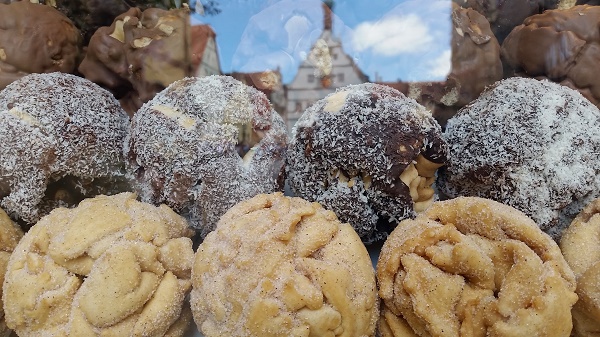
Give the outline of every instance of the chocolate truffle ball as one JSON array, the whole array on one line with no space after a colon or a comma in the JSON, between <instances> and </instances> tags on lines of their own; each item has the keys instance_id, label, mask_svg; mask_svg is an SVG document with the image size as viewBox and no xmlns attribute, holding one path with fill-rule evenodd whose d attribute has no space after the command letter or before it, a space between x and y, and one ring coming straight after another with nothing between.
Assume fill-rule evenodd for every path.
<instances>
[{"instance_id":1,"label":"chocolate truffle ball","mask_svg":"<svg viewBox=\"0 0 600 337\"><path fill-rule=\"evenodd\" d=\"M166 10L151 8L142 12L139 8L135 7L116 17L111 26L98 28L90 40L86 54L78 70L88 79L110 90L120 101L126 111L131 115L146 101L175 81L190 75L192 70L189 48L189 10Z\"/></svg>"},{"instance_id":2,"label":"chocolate truffle ball","mask_svg":"<svg viewBox=\"0 0 600 337\"><path fill-rule=\"evenodd\" d=\"M444 136L450 149L448 164L438 172L438 186L441 192L450 197L465 196L476 196L488 198L510 205L526 213L546 232L557 239L573 218L591 199L600 195L600 176L597 171L600 166L600 111L577 91L546 80L542 81L527 78L513 77L499 82L485 90L479 98L459 111L448 123Z\"/></svg>"},{"instance_id":3,"label":"chocolate truffle ball","mask_svg":"<svg viewBox=\"0 0 600 337\"><path fill-rule=\"evenodd\" d=\"M464 7L473 9L484 15L490 23L491 28L499 42L501 44L513 28L523 23L526 18L533 15L541 13L547 9L553 9L557 7L559 0L465 0L454 0L452 1Z\"/></svg>"},{"instance_id":4,"label":"chocolate truffle ball","mask_svg":"<svg viewBox=\"0 0 600 337\"><path fill-rule=\"evenodd\" d=\"M448 119L454 115L460 108L477 98L487 85L490 85L503 78L503 71L500 56L500 46L490 27L489 23L483 15L470 8L463 8L453 3L452 18L453 27L452 34L452 67L445 82L412 82L406 84L405 94L431 110L433 115L444 129Z\"/></svg>"},{"instance_id":5,"label":"chocolate truffle ball","mask_svg":"<svg viewBox=\"0 0 600 337\"><path fill-rule=\"evenodd\" d=\"M212 230L220 217L229 208L238 202L260 193L268 193L282 189L282 174L287 141L285 124L263 93L228 76L209 76L200 78L187 78L177 81L158 94L138 111L133 118L131 133L126 142L125 149L130 171L137 179L136 188L142 200L155 204L165 203L187 218L202 238ZM235 149L241 130L245 130L248 125L257 139L256 145L242 158Z\"/></svg>"},{"instance_id":6,"label":"chocolate truffle ball","mask_svg":"<svg viewBox=\"0 0 600 337\"><path fill-rule=\"evenodd\" d=\"M583 5L561 10L550 10L538 15L527 18L523 24L515 28L502 44L501 53L510 75L515 75L542 79L546 78L579 91L596 106L600 106L600 71L597 66L600 61L600 35L597 28L600 21L600 7Z\"/></svg>"},{"instance_id":7,"label":"chocolate truffle ball","mask_svg":"<svg viewBox=\"0 0 600 337\"><path fill-rule=\"evenodd\" d=\"M0 190L0 205L14 218L31 225L57 206L73 206L86 197L104 193L115 193L121 188L126 188L125 170L122 150L129 123L128 117L114 97L108 92L92 82L73 75L58 72L46 74L30 74L12 83L0 92Z\"/></svg>"},{"instance_id":8,"label":"chocolate truffle ball","mask_svg":"<svg viewBox=\"0 0 600 337\"><path fill-rule=\"evenodd\" d=\"M435 172L446 160L446 144L442 139L440 126L425 108L396 90L384 85L367 83L343 87L309 107L298 121L294 129L288 152L286 169L291 189L296 195L311 201L316 201L336 213L341 220L350 223L366 244L384 239L400 220L414 216L416 211L425 209L436 198L431 186L435 178Z\"/></svg>"},{"instance_id":9,"label":"chocolate truffle ball","mask_svg":"<svg viewBox=\"0 0 600 337\"><path fill-rule=\"evenodd\" d=\"M77 29L68 18L52 7L33 3L29 1L21 1L8 4L0 4L0 89L4 88L10 83L30 73L45 73L58 71L67 73L71 73L75 71L80 60L81 37Z\"/></svg>"},{"instance_id":10,"label":"chocolate truffle ball","mask_svg":"<svg viewBox=\"0 0 600 337\"><path fill-rule=\"evenodd\" d=\"M379 310L375 273L368 252L356 233L349 224L340 222L334 213L317 204L298 198L285 197L280 193L259 195L235 205L220 219L216 229L208 235L198 248L192 269L192 289L190 300L195 322L205 337L231 336L246 337L313 336L374 337Z\"/></svg>"}]
</instances>

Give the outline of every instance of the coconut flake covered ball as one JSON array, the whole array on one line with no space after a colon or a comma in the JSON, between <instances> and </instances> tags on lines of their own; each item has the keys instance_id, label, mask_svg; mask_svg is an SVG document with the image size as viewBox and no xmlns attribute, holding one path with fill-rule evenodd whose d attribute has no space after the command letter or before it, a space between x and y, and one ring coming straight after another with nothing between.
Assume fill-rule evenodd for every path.
<instances>
[{"instance_id":1,"label":"coconut flake covered ball","mask_svg":"<svg viewBox=\"0 0 600 337\"><path fill-rule=\"evenodd\" d=\"M137 201L133 193L122 193L112 196L100 196L82 201L75 209L58 208L43 218L27 232L15 248L9 260L3 287L3 300L7 326L21 336L182 336L193 319L185 299L191 288L191 269L194 254L191 239L192 233L185 220L164 205L158 207Z\"/></svg>"},{"instance_id":2,"label":"coconut flake covered ball","mask_svg":"<svg viewBox=\"0 0 600 337\"><path fill-rule=\"evenodd\" d=\"M202 238L212 230L220 217L229 208L238 202L260 193L268 193L282 189L284 156L287 144L285 124L263 93L229 76L211 76L199 78L188 78L175 82L148 102L134 115L131 133L126 143L125 150L131 172L137 179L137 190L142 200L155 204L165 203L187 218ZM236 146L242 130L253 132L257 142L243 158L237 153Z\"/></svg>"},{"instance_id":3,"label":"coconut flake covered ball","mask_svg":"<svg viewBox=\"0 0 600 337\"><path fill-rule=\"evenodd\" d=\"M600 111L577 91L552 82L516 77L501 81L490 87L476 100L462 109L449 122L444 136L450 148L448 165L439 171L438 185L441 192L450 197L465 196L478 196L492 199L513 206L530 216L546 232L558 240L562 231L588 202L600 195L600 176L597 171L600 166Z\"/></svg>"},{"instance_id":4,"label":"coconut flake covered ball","mask_svg":"<svg viewBox=\"0 0 600 337\"><path fill-rule=\"evenodd\" d=\"M194 320L205 337L233 336L239 337L319 336L360 337L374 337L379 313L379 302L375 280L375 273L367 250L351 226L338 220L334 213L300 198L285 197L280 193L259 195L235 205L220 220L216 229L199 245L192 270L193 287L190 298Z\"/></svg>"},{"instance_id":5,"label":"coconut flake covered ball","mask_svg":"<svg viewBox=\"0 0 600 337\"><path fill-rule=\"evenodd\" d=\"M400 92L387 86L370 83L342 87L305 110L295 126L287 157L286 169L291 189L296 195L321 204L336 213L340 220L351 224L366 244L384 239L400 220L414 216L416 212L426 209L436 199L432 185L435 179L436 169L445 163L447 148L441 136L441 129L428 110Z\"/></svg>"},{"instance_id":6,"label":"coconut flake covered ball","mask_svg":"<svg viewBox=\"0 0 600 337\"><path fill-rule=\"evenodd\" d=\"M19 227L14 223L2 209L0 209L0 300L2 299L2 285L4 281L4 277L9 259L13 251L24 234ZM7 337L11 335L11 330L6 325L4 317L4 312L2 302L0 301L0 337Z\"/></svg>"},{"instance_id":7,"label":"coconut flake covered ball","mask_svg":"<svg viewBox=\"0 0 600 337\"><path fill-rule=\"evenodd\" d=\"M123 189L125 171L122 150L129 123L128 117L114 97L99 86L85 79L65 73L30 74L12 83L0 92L0 204L11 217L32 225L51 210L59 206L73 206L86 197L102 194L111 194Z\"/></svg>"}]
</instances>

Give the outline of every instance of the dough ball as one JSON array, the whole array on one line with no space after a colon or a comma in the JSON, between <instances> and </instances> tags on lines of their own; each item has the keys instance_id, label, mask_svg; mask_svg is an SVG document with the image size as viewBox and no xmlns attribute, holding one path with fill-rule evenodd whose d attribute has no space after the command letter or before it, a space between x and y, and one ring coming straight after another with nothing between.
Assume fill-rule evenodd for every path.
<instances>
[{"instance_id":1,"label":"dough ball","mask_svg":"<svg viewBox=\"0 0 600 337\"><path fill-rule=\"evenodd\" d=\"M98 28L91 37L85 57L78 69L86 78L107 88L118 98L126 111L132 115L145 103L170 84L192 74L189 46L189 10L183 9L164 10L157 8L151 8L143 11L137 7L133 7L115 18L112 25Z\"/></svg>"},{"instance_id":2,"label":"dough ball","mask_svg":"<svg viewBox=\"0 0 600 337\"><path fill-rule=\"evenodd\" d=\"M565 231L560 242L560 247L567 262L574 272L577 280L577 294L579 298L572 311L574 324L574 337L595 336L600 330L600 199L596 199L588 204Z\"/></svg>"},{"instance_id":3,"label":"dough ball","mask_svg":"<svg viewBox=\"0 0 600 337\"><path fill-rule=\"evenodd\" d=\"M10 83L30 73L42 73L57 72L74 73L80 61L81 53L81 37L78 30L68 18L53 7L32 3L28 1L18 1L8 4L0 4L0 90L5 88Z\"/></svg>"},{"instance_id":4,"label":"dough ball","mask_svg":"<svg viewBox=\"0 0 600 337\"><path fill-rule=\"evenodd\" d=\"M9 258L23 234L21 230L8 216L1 208L0 210L0 300L2 299L2 285L4 281L4 277L6 270ZM7 326L4 317L4 312L2 303L0 302L0 337L8 337L12 331Z\"/></svg>"},{"instance_id":5,"label":"dough ball","mask_svg":"<svg viewBox=\"0 0 600 337\"><path fill-rule=\"evenodd\" d=\"M174 83L141 108L134 116L131 133L126 142L125 149L130 171L137 179L136 188L142 200L154 204L164 203L186 217L202 238L214 228L220 216L236 203L260 193L268 193L283 189L283 167L287 141L285 124L263 93L228 76L210 76L199 78L187 78ZM256 138L256 145L242 158L235 148L242 131L253 133Z\"/></svg>"},{"instance_id":6,"label":"dough ball","mask_svg":"<svg viewBox=\"0 0 600 337\"><path fill-rule=\"evenodd\" d=\"M472 197L462 197L450 200L437 202L414 219L403 220L390 235L382 247L377 266L379 294L383 301L382 318L380 322L383 337L426 336L545 336L568 337L572 329L571 308L577 300L574 274L565 261L557 244L523 213L509 206L487 199Z\"/></svg>"},{"instance_id":7,"label":"dough ball","mask_svg":"<svg viewBox=\"0 0 600 337\"><path fill-rule=\"evenodd\" d=\"M548 10L541 14L535 15L528 18L511 32L502 45L502 56L510 75L514 74L520 76L541 79L549 79L579 91L596 106L600 107L600 72L596 66L600 60L600 34L596 33L600 15L600 7L594 6L582 5L566 9Z\"/></svg>"},{"instance_id":8,"label":"dough ball","mask_svg":"<svg viewBox=\"0 0 600 337\"><path fill-rule=\"evenodd\" d=\"M197 251L192 271L193 288L190 299L195 322L204 336L261 336L374 336L379 309L374 271L368 252L351 226L340 222L333 212L325 210L319 204L274 193L267 195L259 195L235 205L220 220L215 231L211 232L201 244Z\"/></svg>"},{"instance_id":9,"label":"dough ball","mask_svg":"<svg viewBox=\"0 0 600 337\"><path fill-rule=\"evenodd\" d=\"M8 263L3 289L6 324L20 336L182 336L187 323L191 323L190 311L183 305L191 287L191 269L193 261L192 233L185 220L166 206L157 207L136 201L134 193L123 193L112 196L100 196L82 201L76 209L58 208L43 218L27 232L14 250Z\"/></svg>"},{"instance_id":10,"label":"dough ball","mask_svg":"<svg viewBox=\"0 0 600 337\"><path fill-rule=\"evenodd\" d=\"M484 91L479 98L459 111L448 123L444 136L450 149L448 165L440 169L437 183L441 192L449 197L464 196L477 196L492 199L512 206L526 213L546 232L558 241L563 230L590 200L600 195L600 177L597 173L600 166L600 127L600 111L576 91L553 82L515 77L498 82Z\"/></svg>"},{"instance_id":11,"label":"dough ball","mask_svg":"<svg viewBox=\"0 0 600 337\"><path fill-rule=\"evenodd\" d=\"M70 74L56 72L47 74L30 74L12 83L0 92L0 200L0 205L12 218L30 226L53 209L60 206L72 207L85 198L100 194L112 194L128 189L123 156L123 144L129 125L129 118L111 94L92 82Z\"/></svg>"},{"instance_id":12,"label":"dough ball","mask_svg":"<svg viewBox=\"0 0 600 337\"><path fill-rule=\"evenodd\" d=\"M295 195L319 203L336 213L341 221L350 223L365 243L370 243L384 239L398 221L413 216L431 204L435 198L432 186L437 168L445 164L447 147L442 139L440 126L425 108L396 90L384 85L366 83L341 88L309 107L303 114L295 126L288 151L286 166L289 184Z\"/></svg>"}]
</instances>

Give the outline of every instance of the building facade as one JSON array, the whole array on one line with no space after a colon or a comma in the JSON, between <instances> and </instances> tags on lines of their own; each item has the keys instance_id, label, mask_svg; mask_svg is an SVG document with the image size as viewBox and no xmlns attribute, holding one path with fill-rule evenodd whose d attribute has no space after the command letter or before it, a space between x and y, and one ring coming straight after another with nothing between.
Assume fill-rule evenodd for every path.
<instances>
[{"instance_id":1,"label":"building facade","mask_svg":"<svg viewBox=\"0 0 600 337\"><path fill-rule=\"evenodd\" d=\"M285 87L287 102L283 113L290 135L295 124L306 108L341 87L352 84L360 84L368 81L368 77L358 68L351 56L345 53L341 41L333 35L331 11L330 5L323 3L324 15L324 28L320 36L312 47L306 59L301 64L294 79Z\"/></svg>"}]
</instances>

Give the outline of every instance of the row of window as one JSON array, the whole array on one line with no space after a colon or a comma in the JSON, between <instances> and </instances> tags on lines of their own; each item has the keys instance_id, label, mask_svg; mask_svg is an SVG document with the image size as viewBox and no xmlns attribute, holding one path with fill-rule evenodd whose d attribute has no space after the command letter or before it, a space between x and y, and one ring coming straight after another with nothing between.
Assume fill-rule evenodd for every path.
<instances>
[{"instance_id":1,"label":"row of window","mask_svg":"<svg viewBox=\"0 0 600 337\"><path fill-rule=\"evenodd\" d=\"M339 82L344 82L345 76L344 78L344 73L340 73L336 75L333 75L335 74L330 75L331 80L333 81L337 80ZM313 74L308 74L307 82L311 83L315 82L315 75Z\"/></svg>"}]
</instances>

